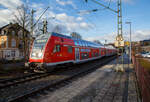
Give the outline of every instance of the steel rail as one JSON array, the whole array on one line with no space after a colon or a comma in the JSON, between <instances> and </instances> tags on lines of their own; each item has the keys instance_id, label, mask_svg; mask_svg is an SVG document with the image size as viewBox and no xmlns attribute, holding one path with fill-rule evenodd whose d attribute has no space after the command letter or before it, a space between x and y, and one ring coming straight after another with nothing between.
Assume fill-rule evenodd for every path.
<instances>
[{"instance_id":1,"label":"steel rail","mask_svg":"<svg viewBox=\"0 0 150 102\"><path fill-rule=\"evenodd\" d=\"M39 78L45 77L51 74L49 73L42 73L44 74L39 73L35 73L33 74L21 77L19 77L11 79L5 80L0 82L0 90L6 88L10 87L16 85L14 86L21 84L22 83L26 83L24 82L35 80Z\"/></svg>"}]
</instances>

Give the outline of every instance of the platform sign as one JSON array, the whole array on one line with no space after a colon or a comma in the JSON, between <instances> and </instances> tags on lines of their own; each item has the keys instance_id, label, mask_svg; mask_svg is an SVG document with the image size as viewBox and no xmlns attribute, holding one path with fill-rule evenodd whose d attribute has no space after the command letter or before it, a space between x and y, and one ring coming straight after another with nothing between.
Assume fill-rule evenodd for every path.
<instances>
[{"instance_id":1,"label":"platform sign","mask_svg":"<svg viewBox=\"0 0 150 102\"><path fill-rule=\"evenodd\" d=\"M124 42L123 37L119 35L119 36L116 37L115 46L116 47L124 47Z\"/></svg>"},{"instance_id":2,"label":"platform sign","mask_svg":"<svg viewBox=\"0 0 150 102\"><path fill-rule=\"evenodd\" d=\"M130 42L128 41L126 41L125 44L126 46L130 46Z\"/></svg>"}]
</instances>

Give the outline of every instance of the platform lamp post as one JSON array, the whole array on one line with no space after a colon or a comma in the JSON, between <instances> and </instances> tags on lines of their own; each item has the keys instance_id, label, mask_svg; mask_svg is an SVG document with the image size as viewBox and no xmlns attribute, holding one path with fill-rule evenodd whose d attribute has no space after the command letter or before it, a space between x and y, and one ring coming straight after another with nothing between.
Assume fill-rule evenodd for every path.
<instances>
[{"instance_id":1,"label":"platform lamp post","mask_svg":"<svg viewBox=\"0 0 150 102\"><path fill-rule=\"evenodd\" d=\"M124 23L129 24L130 28L130 54L129 52L130 56L130 63L131 61L131 48L132 46L131 41L132 43L131 38L131 22L126 22Z\"/></svg>"}]
</instances>

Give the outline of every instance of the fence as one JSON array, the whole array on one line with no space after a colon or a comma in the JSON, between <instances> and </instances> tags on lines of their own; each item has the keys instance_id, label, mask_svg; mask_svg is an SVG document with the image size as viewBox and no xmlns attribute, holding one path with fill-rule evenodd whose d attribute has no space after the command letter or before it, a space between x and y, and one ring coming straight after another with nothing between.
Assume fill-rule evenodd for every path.
<instances>
[{"instance_id":1,"label":"fence","mask_svg":"<svg viewBox=\"0 0 150 102\"><path fill-rule=\"evenodd\" d=\"M132 56L132 59L136 74L138 83L139 85L142 98L142 101L145 102L150 102L150 72L144 67L142 65L140 61L142 61L139 59L144 59L138 56Z\"/></svg>"}]
</instances>

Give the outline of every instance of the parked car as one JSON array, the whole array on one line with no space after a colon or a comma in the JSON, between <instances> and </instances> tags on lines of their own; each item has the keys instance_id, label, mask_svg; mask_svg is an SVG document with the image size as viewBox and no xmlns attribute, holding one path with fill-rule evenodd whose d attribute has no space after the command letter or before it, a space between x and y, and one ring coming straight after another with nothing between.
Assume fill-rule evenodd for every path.
<instances>
[{"instance_id":1,"label":"parked car","mask_svg":"<svg viewBox=\"0 0 150 102\"><path fill-rule=\"evenodd\" d=\"M146 53L146 57L150 58L150 52L148 53Z\"/></svg>"},{"instance_id":2,"label":"parked car","mask_svg":"<svg viewBox=\"0 0 150 102\"><path fill-rule=\"evenodd\" d=\"M143 52L140 54L144 57L146 57L150 58L150 52Z\"/></svg>"}]
</instances>

